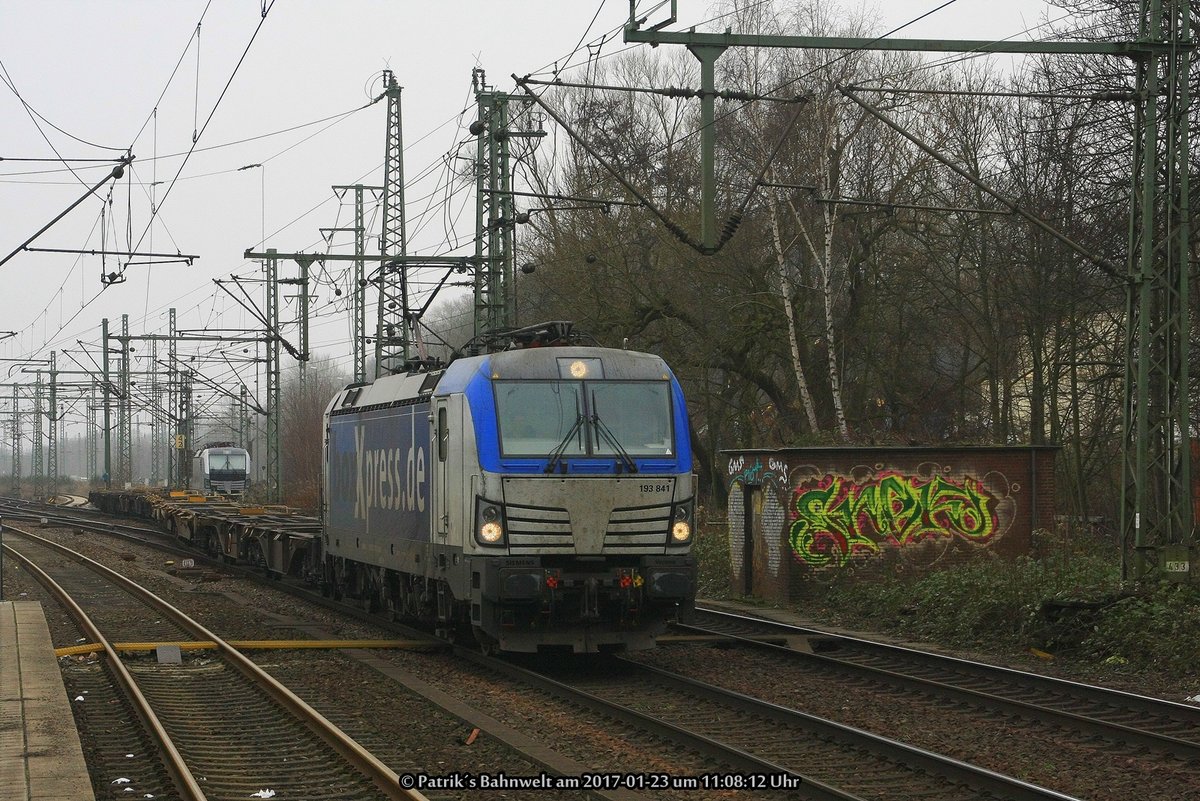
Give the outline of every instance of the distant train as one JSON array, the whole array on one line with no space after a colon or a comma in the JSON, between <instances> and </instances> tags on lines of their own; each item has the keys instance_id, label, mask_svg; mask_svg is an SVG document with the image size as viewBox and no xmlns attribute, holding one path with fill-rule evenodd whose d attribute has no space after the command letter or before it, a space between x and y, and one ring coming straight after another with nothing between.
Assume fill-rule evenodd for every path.
<instances>
[{"instance_id":1,"label":"distant train","mask_svg":"<svg viewBox=\"0 0 1200 801\"><path fill-rule=\"evenodd\" d=\"M230 442L217 442L207 444L194 454L189 485L191 489L220 494L233 495L245 493L249 481L251 460L248 451Z\"/></svg>"},{"instance_id":2,"label":"distant train","mask_svg":"<svg viewBox=\"0 0 1200 801\"><path fill-rule=\"evenodd\" d=\"M572 344L569 324L553 323L509 333L522 348L458 359L445 368L379 378L372 384L350 386L336 395L326 410L321 536L306 556L327 593L361 599L368 607L394 615L422 618L445 631L470 629L486 649L531 652L553 645L579 652L649 648L671 618L693 606L696 589L693 537L695 492L687 413L679 384L661 357L649 354Z\"/></svg>"}]
</instances>

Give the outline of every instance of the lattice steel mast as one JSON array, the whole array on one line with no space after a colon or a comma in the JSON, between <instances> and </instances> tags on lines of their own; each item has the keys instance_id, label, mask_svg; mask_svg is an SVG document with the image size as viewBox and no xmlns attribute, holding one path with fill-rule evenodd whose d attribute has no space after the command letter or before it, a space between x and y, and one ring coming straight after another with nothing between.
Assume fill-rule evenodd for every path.
<instances>
[{"instance_id":1,"label":"lattice steel mast","mask_svg":"<svg viewBox=\"0 0 1200 801\"><path fill-rule=\"evenodd\" d=\"M266 251L266 285L265 292L267 301L266 384L266 438L263 462L267 499L273 502L278 501L280 490L280 460L279 415L281 395L280 388L280 342L279 329L280 319L279 310L278 255L275 249L269 247Z\"/></svg>"},{"instance_id":2,"label":"lattice steel mast","mask_svg":"<svg viewBox=\"0 0 1200 801\"><path fill-rule=\"evenodd\" d=\"M20 497L21 459L21 452L22 442L20 420L20 388L15 383L12 387L13 396L12 447L12 482L11 489L14 497Z\"/></svg>"},{"instance_id":3,"label":"lattice steel mast","mask_svg":"<svg viewBox=\"0 0 1200 801\"><path fill-rule=\"evenodd\" d=\"M405 223L403 145L401 103L401 89L391 71L384 71L383 77L388 106L383 191L383 208L380 244L381 263L378 278L379 291L375 340L375 377L401 371L410 354L411 338L407 268L403 259L407 251ZM396 263L389 263L392 257L400 257Z\"/></svg>"},{"instance_id":4,"label":"lattice steel mast","mask_svg":"<svg viewBox=\"0 0 1200 801\"><path fill-rule=\"evenodd\" d=\"M366 239L364 192L369 191L379 200L385 187L357 184L332 186L333 190L339 199L343 199L346 192L353 190L354 194L355 222L352 230L355 236L355 257L351 287L352 345L354 380L355 384L367 381L366 356L366 289L368 285L365 267ZM331 236L334 232L345 229L321 229Z\"/></svg>"},{"instance_id":5,"label":"lattice steel mast","mask_svg":"<svg viewBox=\"0 0 1200 801\"><path fill-rule=\"evenodd\" d=\"M44 456L43 449L44 445L42 377L39 370L35 378L34 407L34 434L32 450L32 471L33 495L35 499L40 500L44 498Z\"/></svg>"},{"instance_id":6,"label":"lattice steel mast","mask_svg":"<svg viewBox=\"0 0 1200 801\"><path fill-rule=\"evenodd\" d=\"M59 431L58 425L57 381L56 352L51 350L49 361L49 378L47 419L48 423L48 435L46 455L46 466L49 483L49 495L51 499L57 495L58 485L58 454L59 450L58 435Z\"/></svg>"},{"instance_id":7,"label":"lattice steel mast","mask_svg":"<svg viewBox=\"0 0 1200 801\"><path fill-rule=\"evenodd\" d=\"M128 314L123 314L119 341L121 348L121 359L119 375L118 420L118 462L116 479L121 489L128 483L132 483L133 474L132 451L131 359Z\"/></svg>"},{"instance_id":8,"label":"lattice steel mast","mask_svg":"<svg viewBox=\"0 0 1200 801\"><path fill-rule=\"evenodd\" d=\"M513 202L509 176L508 95L495 90L487 84L484 70L476 68L472 71L472 83L476 96L478 116L470 131L477 136L476 166L476 261L474 287L474 335L498 331L511 326L512 313L508 299L508 286L511 282Z\"/></svg>"},{"instance_id":9,"label":"lattice steel mast","mask_svg":"<svg viewBox=\"0 0 1200 801\"><path fill-rule=\"evenodd\" d=\"M1191 469L1189 278L1189 84L1192 56L1191 10L1187 0L1142 0L1139 34L1140 56L1136 62L1136 93L1140 99L1136 112L1129 259L1130 279L1127 308L1124 439L1124 482L1122 490L1122 542L1133 545L1132 575L1139 578L1152 574L1186 576L1197 555L1192 502Z\"/></svg>"},{"instance_id":10,"label":"lattice steel mast","mask_svg":"<svg viewBox=\"0 0 1200 801\"><path fill-rule=\"evenodd\" d=\"M487 85L485 71L476 67L472 72L472 83L477 103L477 119L470 127L470 133L477 137L476 164L476 232L474 299L474 335L505 330L517 325L515 270L515 228L518 218L513 199L512 150L511 144L514 139L537 139L545 136L540 114L535 115L531 110L533 103L529 98L500 92ZM520 215L523 222L528 220L528 215Z\"/></svg>"},{"instance_id":11,"label":"lattice steel mast","mask_svg":"<svg viewBox=\"0 0 1200 801\"><path fill-rule=\"evenodd\" d=\"M97 477L97 449L98 443L96 414L98 401L96 391L97 383L93 375L89 391L87 406L86 423L85 450L86 454L85 473L90 485Z\"/></svg>"}]
</instances>

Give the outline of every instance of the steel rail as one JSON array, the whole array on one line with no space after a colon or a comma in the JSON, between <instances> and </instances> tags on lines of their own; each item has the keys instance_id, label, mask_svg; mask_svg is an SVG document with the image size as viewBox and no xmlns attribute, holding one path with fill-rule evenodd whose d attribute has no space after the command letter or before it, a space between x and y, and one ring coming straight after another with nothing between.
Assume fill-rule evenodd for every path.
<instances>
[{"instance_id":1,"label":"steel rail","mask_svg":"<svg viewBox=\"0 0 1200 801\"><path fill-rule=\"evenodd\" d=\"M390 798L408 801L429 801L421 792L400 787L399 776L330 721L246 656L191 617L135 582L89 558L59 544L28 532L15 531L70 557L110 579L167 616L198 639L212 641L218 650L241 673L252 682L261 687L278 703L285 708L365 775Z\"/></svg>"},{"instance_id":2,"label":"steel rail","mask_svg":"<svg viewBox=\"0 0 1200 801\"><path fill-rule=\"evenodd\" d=\"M969 688L842 659L817 652L809 653L786 646L707 628L696 624L676 624L676 628L707 634L717 634L750 647L779 654L791 659L812 663L843 673L855 673L863 677L882 680L898 686L936 696L944 696L987 708L997 709L1015 716L1039 722L1051 722L1110 740L1164 751L1182 759L1200 760L1200 744L1175 737L1126 725Z\"/></svg>"},{"instance_id":3,"label":"steel rail","mask_svg":"<svg viewBox=\"0 0 1200 801\"><path fill-rule=\"evenodd\" d=\"M977 678L995 680L1002 678L1029 687L1082 700L1114 706L1123 706L1127 709L1156 716L1171 718L1200 729L1200 708L1172 701L996 665L911 648L750 615L743 615L723 609L697 606L695 611L733 621L767 627L801 636L846 643L865 652L907 659L918 663L939 664L968 674ZM826 654L830 658L847 665L851 661Z\"/></svg>"},{"instance_id":4,"label":"steel rail","mask_svg":"<svg viewBox=\"0 0 1200 801\"><path fill-rule=\"evenodd\" d=\"M458 646L454 648L457 655L558 695L568 695L585 708L629 722L660 737L684 744L688 747L748 772L763 773L781 773L800 778L810 798L856 799L854 796L730 746L593 695L553 679L500 660L496 660ZM1070 797L1005 776L849 727L782 707L772 705L722 689L696 683L694 690L720 694L723 703L764 705L755 712L762 713L764 707L774 707L776 713L786 715L791 725L802 725L795 716L801 716L834 728L822 730L826 736L877 738L880 745L893 744L900 748L892 758L905 764L919 763L921 768L945 776L965 769L975 787L996 785L1011 798L1064 801ZM789 628L784 624L757 618L745 618L756 624ZM660 671L672 681L689 682L693 680ZM62 515L73 524L90 525L73 516ZM105 521L105 527L139 528ZM649 670L642 665L638 670Z\"/></svg>"},{"instance_id":5,"label":"steel rail","mask_svg":"<svg viewBox=\"0 0 1200 801\"><path fill-rule=\"evenodd\" d=\"M109 667L121 688L164 755L165 765L183 799L187 801L206 801L206 796L193 775L159 719L111 643L67 591L30 559L7 544L1 546L18 560L66 609L93 642L101 644ZM10 530L25 533L10 526Z\"/></svg>"},{"instance_id":6,"label":"steel rail","mask_svg":"<svg viewBox=\"0 0 1200 801\"><path fill-rule=\"evenodd\" d=\"M801 798L828 801L864 801L864 799L734 747L690 731L579 689L545 675L521 667L496 657L487 656L462 646L454 646L454 653L458 657L476 664L491 672L501 673L511 679L522 682L583 707L594 713L610 717L637 727L655 736L675 743L747 773L780 774L799 780L801 784L795 790Z\"/></svg>"},{"instance_id":7,"label":"steel rail","mask_svg":"<svg viewBox=\"0 0 1200 801\"><path fill-rule=\"evenodd\" d=\"M1073 797L1002 774L859 729L748 696L658 668L626 660L622 661L665 682L670 682L718 703L725 703L786 725L797 725L826 737L847 741L905 765L954 781L958 781L999 798L1020 799L1024 801L1071 801Z\"/></svg>"},{"instance_id":8,"label":"steel rail","mask_svg":"<svg viewBox=\"0 0 1200 801\"><path fill-rule=\"evenodd\" d=\"M727 705L781 724L795 726L821 738L835 740L868 750L894 762L993 794L989 797L1012 799L1016 801L1075 801L1073 797L1017 779L861 730L621 658L622 665L653 677L656 682L671 684L716 703ZM540 673L457 646L454 654L489 669L555 694L562 695L594 712L614 717L749 772L785 774L802 779L800 790L810 793L804 797L847 799L856 796L732 746L600 697Z\"/></svg>"},{"instance_id":9,"label":"steel rail","mask_svg":"<svg viewBox=\"0 0 1200 801\"><path fill-rule=\"evenodd\" d=\"M67 521L70 525L127 540L148 547L197 559L197 563L250 580L263 581L262 571L221 561L198 551L174 544L177 540L160 529L66 515L58 516L51 514L46 519ZM269 585L274 589L362 622L396 631L407 636L430 636L425 632L371 615L360 608L335 601L286 581L273 582ZM529 740L504 730L504 725L496 721L488 731L489 736L556 775L575 776L587 770L574 763L568 767L534 740L532 747ZM441 707L448 713L473 726L483 723L468 711L464 712L465 706L454 702L437 692L429 696L426 688L414 687L371 660L365 663ZM595 797L612 801L633 801L645 797L624 788L591 790ZM147 539L127 532L151 533L171 540ZM448 649L451 644L440 640L430 641ZM84 510L87 515L101 514L94 510ZM0 498L0 507L9 499ZM25 516L36 516L26 511L21 511Z\"/></svg>"}]
</instances>

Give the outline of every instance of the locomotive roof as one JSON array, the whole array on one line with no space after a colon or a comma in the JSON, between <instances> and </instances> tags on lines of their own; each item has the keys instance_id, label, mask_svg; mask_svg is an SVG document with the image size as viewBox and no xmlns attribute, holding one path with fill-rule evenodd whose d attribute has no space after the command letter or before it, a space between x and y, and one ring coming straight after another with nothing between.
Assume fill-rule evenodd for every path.
<instances>
[{"instance_id":1,"label":"locomotive roof","mask_svg":"<svg viewBox=\"0 0 1200 801\"><path fill-rule=\"evenodd\" d=\"M605 378L627 380L666 380L669 376L669 371L664 361L657 355L618 349L580 346L519 349L460 359L450 365L436 387L435 394L442 395L462 391L474 375L483 371L489 379L520 378L538 380L555 380L561 378L560 361L564 359L599 359L603 362Z\"/></svg>"},{"instance_id":2,"label":"locomotive roof","mask_svg":"<svg viewBox=\"0 0 1200 801\"><path fill-rule=\"evenodd\" d=\"M360 409L364 407L384 405L407 399L417 399L421 394L421 388L427 384L436 373L419 373L413 374L382 376L370 384L349 386L335 396L327 412L337 413L339 409Z\"/></svg>"},{"instance_id":3,"label":"locomotive roof","mask_svg":"<svg viewBox=\"0 0 1200 801\"><path fill-rule=\"evenodd\" d=\"M457 359L443 371L384 376L369 384L348 387L336 395L326 411L331 414L412 401L431 395L444 396L465 391L468 384L480 374L485 380L515 378L538 380L558 380L561 376L560 359L601 359L606 379L631 380L668 380L670 372L664 361L657 355L618 349L578 346L519 349Z\"/></svg>"}]
</instances>

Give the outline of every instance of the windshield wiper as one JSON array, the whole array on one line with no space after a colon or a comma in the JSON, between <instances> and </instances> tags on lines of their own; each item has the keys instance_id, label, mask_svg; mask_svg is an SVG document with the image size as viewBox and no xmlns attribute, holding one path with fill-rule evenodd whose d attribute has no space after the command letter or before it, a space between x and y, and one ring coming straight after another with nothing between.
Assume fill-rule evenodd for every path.
<instances>
[{"instance_id":1,"label":"windshield wiper","mask_svg":"<svg viewBox=\"0 0 1200 801\"><path fill-rule=\"evenodd\" d=\"M555 472L557 465L561 462L567 446L573 436L580 430L586 418L581 414L577 414L577 418L574 424L567 432L556 448L549 453L550 457L545 470L546 474Z\"/></svg>"},{"instance_id":2,"label":"windshield wiper","mask_svg":"<svg viewBox=\"0 0 1200 801\"><path fill-rule=\"evenodd\" d=\"M595 411L595 401L593 395L593 408L592 421L598 431L605 440L609 443L620 457L621 462L629 473L634 473L638 472L636 463L623 447L612 432Z\"/></svg>"}]
</instances>

